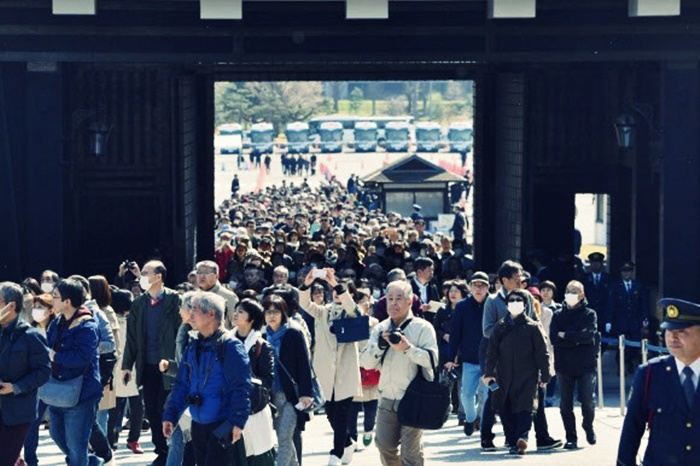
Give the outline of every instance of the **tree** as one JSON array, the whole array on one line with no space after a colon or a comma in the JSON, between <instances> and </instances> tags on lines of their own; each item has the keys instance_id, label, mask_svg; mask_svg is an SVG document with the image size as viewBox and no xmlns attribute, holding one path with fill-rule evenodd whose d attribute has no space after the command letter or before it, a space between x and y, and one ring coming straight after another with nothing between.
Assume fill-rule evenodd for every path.
<instances>
[{"instance_id":1,"label":"tree","mask_svg":"<svg viewBox=\"0 0 700 466\"><path fill-rule=\"evenodd\" d=\"M355 87L350 94L350 109L352 113L358 113L362 105L363 97L363 92L359 87Z\"/></svg>"},{"instance_id":2,"label":"tree","mask_svg":"<svg viewBox=\"0 0 700 466\"><path fill-rule=\"evenodd\" d=\"M408 107L408 102L407 98L403 95L395 97L388 100L386 104L386 113L391 116L395 116L406 115Z\"/></svg>"},{"instance_id":3,"label":"tree","mask_svg":"<svg viewBox=\"0 0 700 466\"><path fill-rule=\"evenodd\" d=\"M407 100L407 113L415 115L417 112L417 104L420 82L414 81L406 81L404 84L404 94Z\"/></svg>"}]
</instances>

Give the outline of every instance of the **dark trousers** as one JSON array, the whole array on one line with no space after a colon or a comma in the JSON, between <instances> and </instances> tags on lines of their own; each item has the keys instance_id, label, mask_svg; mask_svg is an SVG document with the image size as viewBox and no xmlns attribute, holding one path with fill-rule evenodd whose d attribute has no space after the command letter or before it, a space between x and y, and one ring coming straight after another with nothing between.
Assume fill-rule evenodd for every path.
<instances>
[{"instance_id":1,"label":"dark trousers","mask_svg":"<svg viewBox=\"0 0 700 466\"><path fill-rule=\"evenodd\" d=\"M522 438L527 441L528 439L529 432L532 426L532 421L533 417L531 412L527 411L515 412L512 411L510 399L508 397L499 411L504 431L508 445L515 446L518 440Z\"/></svg>"},{"instance_id":2,"label":"dark trousers","mask_svg":"<svg viewBox=\"0 0 700 466\"><path fill-rule=\"evenodd\" d=\"M595 382L595 373L591 372L580 376L570 376L559 373L560 397L560 412L566 433L566 437L567 441L577 441L576 423L574 411L574 392L576 385L578 388L578 399L581 405L581 409L583 418L583 429L587 431L593 428L593 424L595 409L593 397Z\"/></svg>"},{"instance_id":3,"label":"dark trousers","mask_svg":"<svg viewBox=\"0 0 700 466\"><path fill-rule=\"evenodd\" d=\"M94 419L89 439L89 443L95 455L100 458L105 462L109 462L112 458L113 453L105 432L103 432L101 426Z\"/></svg>"},{"instance_id":4,"label":"dark trousers","mask_svg":"<svg viewBox=\"0 0 700 466\"><path fill-rule=\"evenodd\" d=\"M213 434L214 430L222 423L200 424L192 421L192 427L191 431L192 437L192 445L197 466L221 466L227 464L229 450L232 446L230 439L227 448L224 448L219 441Z\"/></svg>"},{"instance_id":5,"label":"dark trousers","mask_svg":"<svg viewBox=\"0 0 700 466\"><path fill-rule=\"evenodd\" d=\"M357 424L359 412L364 410L364 419L363 424L364 432L368 432L373 431L376 421L378 402L378 400L371 400L364 402L352 402L348 414L348 432L351 438L356 442L358 438L358 433Z\"/></svg>"},{"instance_id":6,"label":"dark trousers","mask_svg":"<svg viewBox=\"0 0 700 466\"><path fill-rule=\"evenodd\" d=\"M130 424L127 442L137 442L140 438L142 422L144 415L143 401L141 395L129 397L117 397L116 407L110 410L108 424L108 439L111 445L116 445L118 441L121 430L126 404L129 403L129 413Z\"/></svg>"},{"instance_id":7,"label":"dark trousers","mask_svg":"<svg viewBox=\"0 0 700 466\"><path fill-rule=\"evenodd\" d=\"M2 413L0 410L0 466L13 466L18 458L23 446L24 441L31 423L25 423L9 426L4 424L2 417Z\"/></svg>"},{"instance_id":8,"label":"dark trousers","mask_svg":"<svg viewBox=\"0 0 700 466\"><path fill-rule=\"evenodd\" d=\"M160 456L167 456L168 448L166 440L162 432L162 418L165 404L169 391L165 390L163 383L162 375L157 365L153 364L144 364L143 369L142 380L144 401L146 416L151 427L152 441L155 447L155 453Z\"/></svg>"},{"instance_id":9,"label":"dark trousers","mask_svg":"<svg viewBox=\"0 0 700 466\"><path fill-rule=\"evenodd\" d=\"M333 430L333 448L329 454L342 458L345 447L351 445L351 440L348 431L348 416L350 407L352 403L352 397L337 401L333 400L327 402L324 406L328 420Z\"/></svg>"},{"instance_id":10,"label":"dark trousers","mask_svg":"<svg viewBox=\"0 0 700 466\"><path fill-rule=\"evenodd\" d=\"M43 424L43 420L48 406L39 399L38 406L38 417L30 426L24 441L24 459L28 466L36 466L38 463L36 452L38 445L39 430L41 425Z\"/></svg>"},{"instance_id":11,"label":"dark trousers","mask_svg":"<svg viewBox=\"0 0 700 466\"><path fill-rule=\"evenodd\" d=\"M545 395L545 388L538 386L538 407L534 415L534 425L537 442L549 440L550 436L548 430L548 425L545 412L545 405L544 401Z\"/></svg>"},{"instance_id":12,"label":"dark trousers","mask_svg":"<svg viewBox=\"0 0 700 466\"><path fill-rule=\"evenodd\" d=\"M495 436L493 433L493 426L495 422L495 411L492 405L493 401L492 392L487 390L488 394L484 403L480 426L480 437L482 442L487 441L492 441Z\"/></svg>"},{"instance_id":13,"label":"dark trousers","mask_svg":"<svg viewBox=\"0 0 700 466\"><path fill-rule=\"evenodd\" d=\"M292 439L296 452L298 464L301 466L302 462L302 450L303 446L302 437L302 432L298 425L294 431Z\"/></svg>"}]
</instances>

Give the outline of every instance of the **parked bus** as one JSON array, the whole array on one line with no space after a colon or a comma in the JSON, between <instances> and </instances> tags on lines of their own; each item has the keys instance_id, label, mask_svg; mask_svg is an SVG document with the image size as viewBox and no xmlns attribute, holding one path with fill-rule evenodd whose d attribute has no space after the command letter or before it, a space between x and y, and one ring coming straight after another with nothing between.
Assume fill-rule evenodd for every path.
<instances>
[{"instance_id":1,"label":"parked bus","mask_svg":"<svg viewBox=\"0 0 700 466\"><path fill-rule=\"evenodd\" d=\"M460 153L469 152L471 149L473 141L473 132L471 126L465 122L454 122L449 125L449 127L447 135L450 152L456 152Z\"/></svg>"},{"instance_id":2,"label":"parked bus","mask_svg":"<svg viewBox=\"0 0 700 466\"><path fill-rule=\"evenodd\" d=\"M408 123L403 121L391 121L386 124L385 129L385 148L387 152L407 152L409 149L410 131L410 127Z\"/></svg>"},{"instance_id":3,"label":"parked bus","mask_svg":"<svg viewBox=\"0 0 700 466\"><path fill-rule=\"evenodd\" d=\"M320 144L321 152L327 153L330 152L342 152L343 148L343 126L341 123L334 121L330 121L326 122L322 122L319 127L318 134L320 138Z\"/></svg>"},{"instance_id":4,"label":"parked bus","mask_svg":"<svg viewBox=\"0 0 700 466\"><path fill-rule=\"evenodd\" d=\"M415 128L416 136L417 152L438 152L441 145L441 138L440 125L435 122L418 122Z\"/></svg>"},{"instance_id":5,"label":"parked bus","mask_svg":"<svg viewBox=\"0 0 700 466\"><path fill-rule=\"evenodd\" d=\"M299 122L294 122L286 125L286 129L287 147L288 153L297 153L304 154L309 153L310 148L309 131L309 126L307 123Z\"/></svg>"},{"instance_id":6,"label":"parked bus","mask_svg":"<svg viewBox=\"0 0 700 466\"><path fill-rule=\"evenodd\" d=\"M396 121L403 121L410 125L413 123L413 116L367 116L345 115L326 115L312 118L309 122L310 131L311 135L320 134L320 125L325 122L336 122L341 124L343 128L343 141L346 146L352 147L355 139L354 130L356 123L361 122L374 122L377 126L377 142L383 143L385 138L385 127L389 122Z\"/></svg>"},{"instance_id":7,"label":"parked bus","mask_svg":"<svg viewBox=\"0 0 700 466\"><path fill-rule=\"evenodd\" d=\"M239 124L232 123L230 124L223 124L218 127L218 135L215 139L215 145L219 150L221 154L241 154L242 150L242 126Z\"/></svg>"},{"instance_id":8,"label":"parked bus","mask_svg":"<svg viewBox=\"0 0 700 466\"><path fill-rule=\"evenodd\" d=\"M363 121L355 123L354 134L354 146L356 152L374 152L377 148L377 125L375 122Z\"/></svg>"},{"instance_id":9,"label":"parked bus","mask_svg":"<svg viewBox=\"0 0 700 466\"><path fill-rule=\"evenodd\" d=\"M256 123L251 126L250 137L251 135L251 153L254 155L267 154L265 153L273 154L274 129L272 123Z\"/></svg>"}]
</instances>

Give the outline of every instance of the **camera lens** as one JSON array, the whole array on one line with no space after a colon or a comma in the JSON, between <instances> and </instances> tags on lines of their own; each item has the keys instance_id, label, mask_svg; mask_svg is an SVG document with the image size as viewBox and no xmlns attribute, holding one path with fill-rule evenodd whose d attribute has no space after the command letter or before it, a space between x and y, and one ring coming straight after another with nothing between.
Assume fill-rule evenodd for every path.
<instances>
[{"instance_id":1,"label":"camera lens","mask_svg":"<svg viewBox=\"0 0 700 466\"><path fill-rule=\"evenodd\" d=\"M389 341L393 344L397 344L401 342L401 333L397 332L391 332L389 336Z\"/></svg>"}]
</instances>

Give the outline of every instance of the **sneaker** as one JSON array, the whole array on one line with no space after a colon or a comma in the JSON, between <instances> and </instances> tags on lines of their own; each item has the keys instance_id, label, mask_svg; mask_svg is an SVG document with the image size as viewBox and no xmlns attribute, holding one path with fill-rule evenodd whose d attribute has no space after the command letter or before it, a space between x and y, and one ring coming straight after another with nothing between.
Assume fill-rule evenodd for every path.
<instances>
[{"instance_id":1,"label":"sneaker","mask_svg":"<svg viewBox=\"0 0 700 466\"><path fill-rule=\"evenodd\" d=\"M524 455L527 449L528 445L526 440L522 438L519 438L516 445L518 455Z\"/></svg>"},{"instance_id":2,"label":"sneaker","mask_svg":"<svg viewBox=\"0 0 700 466\"><path fill-rule=\"evenodd\" d=\"M587 442L591 445L595 445L597 442L597 438L595 433L593 429L592 428L586 430L586 438Z\"/></svg>"},{"instance_id":3,"label":"sneaker","mask_svg":"<svg viewBox=\"0 0 700 466\"><path fill-rule=\"evenodd\" d=\"M475 429L474 427L474 423L466 422L465 421L464 428L465 429L463 429L466 436L469 437L473 434Z\"/></svg>"},{"instance_id":4,"label":"sneaker","mask_svg":"<svg viewBox=\"0 0 700 466\"><path fill-rule=\"evenodd\" d=\"M485 452L487 452L496 451L497 449L492 440L482 440L481 443L481 450Z\"/></svg>"},{"instance_id":5,"label":"sneaker","mask_svg":"<svg viewBox=\"0 0 700 466\"><path fill-rule=\"evenodd\" d=\"M518 455L519 453L519 451L517 447L510 447L508 453L510 455Z\"/></svg>"},{"instance_id":6,"label":"sneaker","mask_svg":"<svg viewBox=\"0 0 700 466\"><path fill-rule=\"evenodd\" d=\"M561 440L555 439L550 437L542 441L537 441L537 450L544 451L553 449L558 448L562 446Z\"/></svg>"},{"instance_id":7,"label":"sneaker","mask_svg":"<svg viewBox=\"0 0 700 466\"><path fill-rule=\"evenodd\" d=\"M350 445L346 446L342 457L342 464L350 464L357 446L356 442L352 441Z\"/></svg>"},{"instance_id":8,"label":"sneaker","mask_svg":"<svg viewBox=\"0 0 700 466\"><path fill-rule=\"evenodd\" d=\"M328 466L338 466L342 465L342 463L341 459L334 455L330 455L329 458L328 462Z\"/></svg>"},{"instance_id":9,"label":"sneaker","mask_svg":"<svg viewBox=\"0 0 700 466\"><path fill-rule=\"evenodd\" d=\"M462 419L459 419L458 422L458 426L464 426L466 423L466 421Z\"/></svg>"},{"instance_id":10,"label":"sneaker","mask_svg":"<svg viewBox=\"0 0 700 466\"><path fill-rule=\"evenodd\" d=\"M365 432L363 435L363 443L365 447L370 446L371 443L373 438L373 431L368 431L370 432Z\"/></svg>"},{"instance_id":11,"label":"sneaker","mask_svg":"<svg viewBox=\"0 0 700 466\"><path fill-rule=\"evenodd\" d=\"M563 448L567 450L574 450L578 449L577 442L575 441L568 441L564 444Z\"/></svg>"},{"instance_id":12,"label":"sneaker","mask_svg":"<svg viewBox=\"0 0 700 466\"><path fill-rule=\"evenodd\" d=\"M144 452L140 446L139 442L137 441L133 441L131 442L127 442L127 448L133 452L135 454L143 454Z\"/></svg>"}]
</instances>

